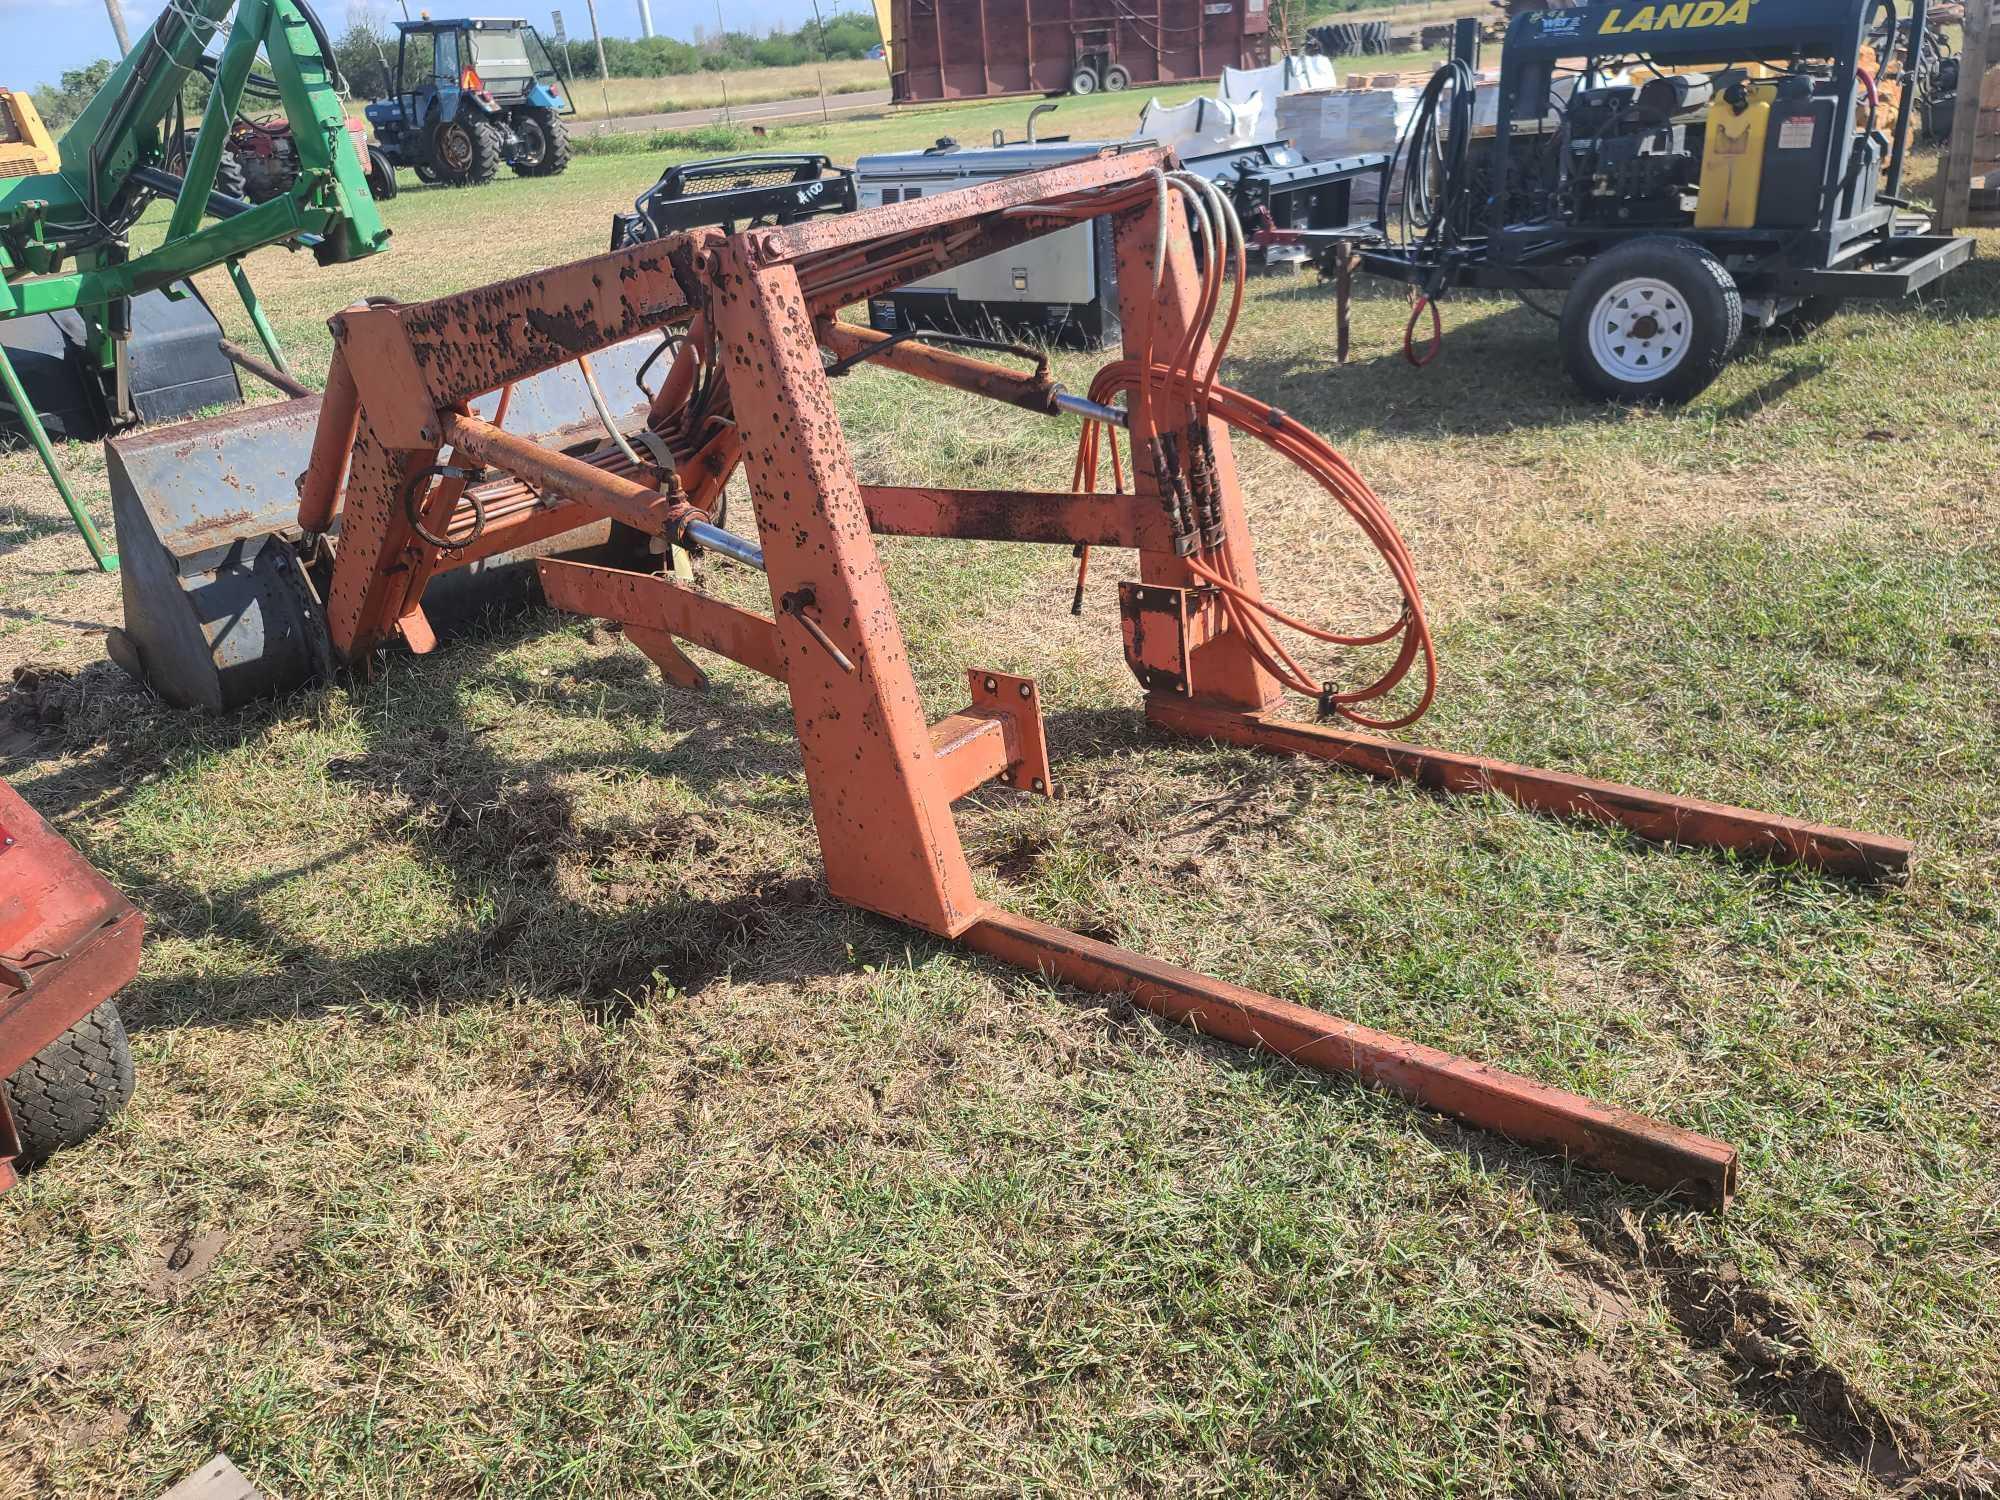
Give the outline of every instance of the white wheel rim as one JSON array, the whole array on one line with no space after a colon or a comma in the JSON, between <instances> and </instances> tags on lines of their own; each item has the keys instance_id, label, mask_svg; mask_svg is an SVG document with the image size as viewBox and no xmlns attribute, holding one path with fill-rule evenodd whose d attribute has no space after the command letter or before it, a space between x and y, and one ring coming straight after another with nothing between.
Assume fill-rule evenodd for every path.
<instances>
[{"instance_id":1,"label":"white wheel rim","mask_svg":"<svg viewBox=\"0 0 2000 1500\"><path fill-rule=\"evenodd\" d=\"M1635 277L1615 284L1599 299L1591 313L1590 346L1594 362L1611 376L1628 383L1643 384L1668 376L1685 359L1693 334L1693 317L1685 298L1670 284L1652 277Z\"/></svg>"}]
</instances>

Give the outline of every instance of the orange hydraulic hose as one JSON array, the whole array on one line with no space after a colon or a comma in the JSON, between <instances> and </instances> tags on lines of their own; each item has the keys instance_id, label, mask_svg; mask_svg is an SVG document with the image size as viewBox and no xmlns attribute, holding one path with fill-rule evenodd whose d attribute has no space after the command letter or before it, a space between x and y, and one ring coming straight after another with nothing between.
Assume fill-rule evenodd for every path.
<instances>
[{"instance_id":1,"label":"orange hydraulic hose","mask_svg":"<svg viewBox=\"0 0 2000 1500\"><path fill-rule=\"evenodd\" d=\"M1192 575L1220 592L1227 620L1261 664L1291 690L1319 698L1327 709L1362 726L1378 729L1401 728L1424 714L1434 697L1437 682L1434 646L1413 561L1384 504L1348 462L1321 437L1295 424L1271 407L1229 387L1212 382L1206 387L1216 416L1234 429L1250 434L1305 471L1342 505L1381 555L1403 596L1403 608L1393 623L1372 634L1347 635L1311 625L1269 604L1211 561L1184 559ZM1386 671L1361 688L1335 693L1316 685L1263 621L1267 619L1329 644L1359 648L1400 640L1397 655ZM1407 676L1420 654L1425 661L1424 686L1417 704L1408 712L1389 719L1358 713L1356 705L1387 697ZM1115 393L1137 387L1140 375L1131 361L1108 364L1091 384L1091 399L1107 403ZM1075 476L1080 487L1095 489L1098 447L1094 424L1086 425ZM1168 375L1164 369L1153 372L1156 380Z\"/></svg>"}]
</instances>

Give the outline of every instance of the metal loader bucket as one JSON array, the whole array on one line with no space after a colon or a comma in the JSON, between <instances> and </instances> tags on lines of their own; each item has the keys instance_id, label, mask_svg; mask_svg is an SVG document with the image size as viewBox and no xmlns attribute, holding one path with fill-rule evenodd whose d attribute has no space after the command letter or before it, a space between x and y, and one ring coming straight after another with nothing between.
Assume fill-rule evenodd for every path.
<instances>
[{"instance_id":1,"label":"metal loader bucket","mask_svg":"<svg viewBox=\"0 0 2000 1500\"><path fill-rule=\"evenodd\" d=\"M131 300L132 328L125 345L128 391L140 421L176 421L208 406L239 404L242 392L234 366L220 350L221 326L191 283L182 282L186 296L171 299L165 290L145 292ZM90 367L84 353L87 337L83 316L72 310L0 321L0 338L51 438L92 441L103 437L112 423L98 372ZM26 430L4 401L0 399L0 433L20 437Z\"/></svg>"},{"instance_id":2,"label":"metal loader bucket","mask_svg":"<svg viewBox=\"0 0 2000 1500\"><path fill-rule=\"evenodd\" d=\"M112 658L174 705L228 711L259 697L282 694L335 670L321 606L297 554L297 478L307 467L321 399L310 396L111 439L105 448L121 566L125 627L110 640ZM601 548L612 538L608 521L434 577L425 595L426 613L441 635L491 608L538 601L534 556ZM509 405L508 428L556 447L601 432L579 372L568 366L520 383ZM591 362L614 407L659 339L649 335L606 350ZM475 402L475 412L490 416L497 397ZM637 422L644 402L619 417Z\"/></svg>"}]
</instances>

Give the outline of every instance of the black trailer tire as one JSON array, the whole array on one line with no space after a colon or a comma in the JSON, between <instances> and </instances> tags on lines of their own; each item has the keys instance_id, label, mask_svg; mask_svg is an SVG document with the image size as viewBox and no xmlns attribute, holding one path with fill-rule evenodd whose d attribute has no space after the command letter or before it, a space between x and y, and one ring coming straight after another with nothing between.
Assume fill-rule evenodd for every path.
<instances>
[{"instance_id":1,"label":"black trailer tire","mask_svg":"<svg viewBox=\"0 0 2000 1500\"><path fill-rule=\"evenodd\" d=\"M0 1084L23 1146L22 1166L35 1166L59 1149L79 1144L108 1122L130 1100L135 1082L130 1047L115 1001L105 1000Z\"/></svg>"},{"instance_id":2,"label":"black trailer tire","mask_svg":"<svg viewBox=\"0 0 2000 1500\"><path fill-rule=\"evenodd\" d=\"M1106 70L1103 85L1105 90L1112 93L1121 92L1129 88L1132 80L1129 70L1122 65L1115 64Z\"/></svg>"},{"instance_id":3,"label":"black trailer tire","mask_svg":"<svg viewBox=\"0 0 2000 1500\"><path fill-rule=\"evenodd\" d=\"M1073 95L1084 96L1095 93L1098 88L1098 79L1096 73L1090 67L1079 67L1074 72L1070 81L1070 91Z\"/></svg>"},{"instance_id":4,"label":"black trailer tire","mask_svg":"<svg viewBox=\"0 0 2000 1500\"><path fill-rule=\"evenodd\" d=\"M367 181L371 196L375 201L385 201L395 198L399 192L395 169L385 153L379 147L369 146L367 153Z\"/></svg>"},{"instance_id":5,"label":"black trailer tire","mask_svg":"<svg viewBox=\"0 0 2000 1500\"><path fill-rule=\"evenodd\" d=\"M1713 255L1693 241L1669 236L1649 236L1619 244L1593 260L1569 290L1563 309L1559 337L1566 369L1582 389L1597 399L1633 402L1684 402L1706 388L1723 369L1740 338L1743 324L1742 299L1732 275Z\"/></svg>"},{"instance_id":6,"label":"black trailer tire","mask_svg":"<svg viewBox=\"0 0 2000 1500\"><path fill-rule=\"evenodd\" d=\"M553 110L535 108L519 110L512 121L520 144L512 164L516 174L525 177L541 177L559 175L570 165L572 150L566 124Z\"/></svg>"},{"instance_id":7,"label":"black trailer tire","mask_svg":"<svg viewBox=\"0 0 2000 1500\"><path fill-rule=\"evenodd\" d=\"M440 180L434 168L427 163L420 162L413 165L412 169L419 182L426 185L436 185Z\"/></svg>"}]
</instances>

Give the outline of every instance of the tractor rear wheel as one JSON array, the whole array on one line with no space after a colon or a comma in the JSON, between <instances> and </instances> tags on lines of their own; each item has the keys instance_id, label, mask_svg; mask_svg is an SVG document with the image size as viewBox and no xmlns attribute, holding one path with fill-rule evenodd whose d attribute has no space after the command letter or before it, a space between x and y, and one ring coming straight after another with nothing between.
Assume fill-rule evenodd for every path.
<instances>
[{"instance_id":1,"label":"tractor rear wheel","mask_svg":"<svg viewBox=\"0 0 2000 1500\"><path fill-rule=\"evenodd\" d=\"M1564 303L1559 336L1565 364L1578 385L1599 400L1683 402L1705 389L1720 372L1740 338L1743 322L1741 297L1733 276L1708 250L1691 241L1671 236L1649 236L1620 243L1593 260L1574 283Z\"/></svg>"},{"instance_id":2,"label":"tractor rear wheel","mask_svg":"<svg viewBox=\"0 0 2000 1500\"><path fill-rule=\"evenodd\" d=\"M551 109L531 108L517 112L512 121L519 144L512 165L516 174L525 177L557 176L569 165L572 153L566 123Z\"/></svg>"},{"instance_id":3,"label":"tractor rear wheel","mask_svg":"<svg viewBox=\"0 0 2000 1500\"><path fill-rule=\"evenodd\" d=\"M431 164L440 181L455 186L475 186L490 183L497 174L501 158L500 137L486 122L462 118L434 126L432 135Z\"/></svg>"},{"instance_id":4,"label":"tractor rear wheel","mask_svg":"<svg viewBox=\"0 0 2000 1500\"><path fill-rule=\"evenodd\" d=\"M19 1165L35 1166L59 1149L77 1145L103 1126L129 1101L135 1083L129 1043L115 1001L105 1000L25 1063L0 1085L23 1147Z\"/></svg>"},{"instance_id":5,"label":"tractor rear wheel","mask_svg":"<svg viewBox=\"0 0 2000 1500\"><path fill-rule=\"evenodd\" d=\"M219 160L213 185L214 190L241 200L247 196L247 177L243 166L226 144ZM183 133L177 153L170 164L171 169L184 176L191 161L198 135L197 131L190 130Z\"/></svg>"}]
</instances>

